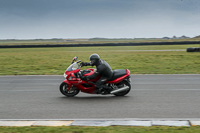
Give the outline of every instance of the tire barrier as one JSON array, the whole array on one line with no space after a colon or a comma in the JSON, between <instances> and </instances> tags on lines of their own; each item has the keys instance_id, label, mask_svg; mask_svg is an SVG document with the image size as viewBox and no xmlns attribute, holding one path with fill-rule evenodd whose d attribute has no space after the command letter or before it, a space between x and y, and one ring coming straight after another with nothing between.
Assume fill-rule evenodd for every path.
<instances>
[{"instance_id":1,"label":"tire barrier","mask_svg":"<svg viewBox=\"0 0 200 133\"><path fill-rule=\"evenodd\" d=\"M94 44L52 44L36 45L0 45L0 48L36 48L53 47L86 47L103 46L140 46L161 45L181 45L196 44L200 44L200 41L184 41L186 42L180 41L182 42L154 42L138 43L110 43Z\"/></svg>"},{"instance_id":2,"label":"tire barrier","mask_svg":"<svg viewBox=\"0 0 200 133\"><path fill-rule=\"evenodd\" d=\"M187 48L187 52L200 52L200 47L198 48L193 48L195 47L191 48Z\"/></svg>"}]
</instances>

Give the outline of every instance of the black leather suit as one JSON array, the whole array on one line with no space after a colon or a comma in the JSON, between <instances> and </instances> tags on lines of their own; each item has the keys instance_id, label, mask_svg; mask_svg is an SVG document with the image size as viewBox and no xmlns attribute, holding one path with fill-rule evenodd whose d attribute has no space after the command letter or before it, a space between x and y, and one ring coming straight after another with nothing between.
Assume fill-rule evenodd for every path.
<instances>
[{"instance_id":1,"label":"black leather suit","mask_svg":"<svg viewBox=\"0 0 200 133\"><path fill-rule=\"evenodd\" d=\"M87 80L94 79L99 75L101 75L101 77L95 84L95 85L98 89L102 89L104 84L107 80L111 79L113 75L113 72L109 64L105 61L100 59L95 65L97 70L96 71L95 73L89 76L87 76ZM85 63L85 67L86 66L90 65L90 63Z\"/></svg>"}]
</instances>

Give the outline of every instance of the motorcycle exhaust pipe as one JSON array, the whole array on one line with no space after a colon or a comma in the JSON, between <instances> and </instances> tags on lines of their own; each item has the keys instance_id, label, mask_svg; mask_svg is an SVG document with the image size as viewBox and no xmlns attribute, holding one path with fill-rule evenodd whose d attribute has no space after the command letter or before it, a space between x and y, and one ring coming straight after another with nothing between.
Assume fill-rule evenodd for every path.
<instances>
[{"instance_id":1,"label":"motorcycle exhaust pipe","mask_svg":"<svg viewBox=\"0 0 200 133\"><path fill-rule=\"evenodd\" d=\"M113 94L124 91L130 88L127 86L124 87L120 88L116 90L109 92L112 94Z\"/></svg>"}]
</instances>

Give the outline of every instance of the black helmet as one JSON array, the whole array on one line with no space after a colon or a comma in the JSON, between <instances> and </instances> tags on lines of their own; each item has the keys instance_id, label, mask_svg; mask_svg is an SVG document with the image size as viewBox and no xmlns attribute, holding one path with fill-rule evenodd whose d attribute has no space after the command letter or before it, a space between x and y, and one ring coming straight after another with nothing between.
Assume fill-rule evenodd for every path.
<instances>
[{"instance_id":1,"label":"black helmet","mask_svg":"<svg viewBox=\"0 0 200 133\"><path fill-rule=\"evenodd\" d=\"M92 67L94 65L98 65L97 64L100 59L100 56L97 54L93 54L91 55L90 55L89 59L91 63Z\"/></svg>"}]
</instances>

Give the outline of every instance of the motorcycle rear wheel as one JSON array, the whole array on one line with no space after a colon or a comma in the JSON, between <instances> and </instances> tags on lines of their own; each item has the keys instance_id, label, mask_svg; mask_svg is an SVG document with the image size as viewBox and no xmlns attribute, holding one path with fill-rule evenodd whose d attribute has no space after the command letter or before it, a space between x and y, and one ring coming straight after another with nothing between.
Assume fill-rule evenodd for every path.
<instances>
[{"instance_id":1,"label":"motorcycle rear wheel","mask_svg":"<svg viewBox=\"0 0 200 133\"><path fill-rule=\"evenodd\" d=\"M124 86L128 86L130 88L124 91L113 94L116 96L124 96L129 93L130 89L131 91L131 86L130 82L129 82L125 80L123 80L123 81L118 84L117 83L118 88L120 88Z\"/></svg>"},{"instance_id":2,"label":"motorcycle rear wheel","mask_svg":"<svg viewBox=\"0 0 200 133\"><path fill-rule=\"evenodd\" d=\"M60 85L60 92L64 95L68 97L73 97L79 93L81 91L77 89L78 88L73 87L72 86L68 92L68 86L69 88L68 84L67 84L64 82L63 81Z\"/></svg>"}]
</instances>

